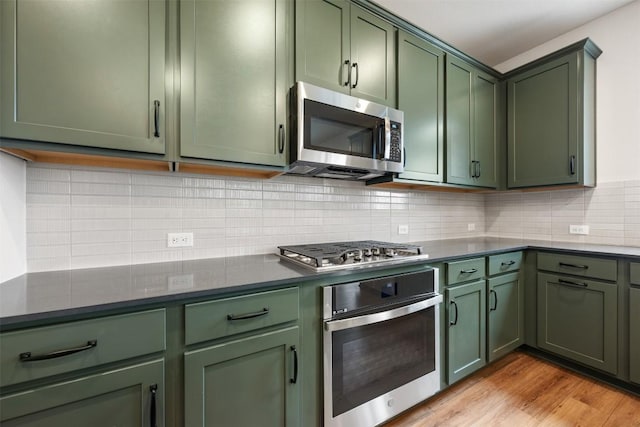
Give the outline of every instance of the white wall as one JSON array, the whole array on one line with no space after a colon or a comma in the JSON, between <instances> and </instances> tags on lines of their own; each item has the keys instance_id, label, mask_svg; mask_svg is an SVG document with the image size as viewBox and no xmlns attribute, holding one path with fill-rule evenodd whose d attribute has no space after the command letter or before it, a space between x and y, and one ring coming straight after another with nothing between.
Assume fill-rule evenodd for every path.
<instances>
[{"instance_id":1,"label":"white wall","mask_svg":"<svg viewBox=\"0 0 640 427\"><path fill-rule=\"evenodd\" d=\"M597 183L627 181L640 179L640 79L637 74L640 69L640 0L638 0L609 14L588 23L533 49L495 66L498 71L505 72L587 37L591 38L603 51L597 62Z\"/></svg>"},{"instance_id":2,"label":"white wall","mask_svg":"<svg viewBox=\"0 0 640 427\"><path fill-rule=\"evenodd\" d=\"M26 170L25 161L0 152L0 283L26 272Z\"/></svg>"}]
</instances>

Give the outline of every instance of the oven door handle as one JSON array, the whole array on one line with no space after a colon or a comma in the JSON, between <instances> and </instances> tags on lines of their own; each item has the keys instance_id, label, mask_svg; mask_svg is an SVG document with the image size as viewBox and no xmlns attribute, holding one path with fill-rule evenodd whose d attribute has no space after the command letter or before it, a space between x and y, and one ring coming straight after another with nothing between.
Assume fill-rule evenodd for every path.
<instances>
[{"instance_id":1,"label":"oven door handle","mask_svg":"<svg viewBox=\"0 0 640 427\"><path fill-rule=\"evenodd\" d=\"M386 311L332 321L326 321L324 325L325 330L330 331L337 331L377 323L408 315L434 306L441 303L443 299L442 295L438 295L411 304L406 306L399 307Z\"/></svg>"}]
</instances>

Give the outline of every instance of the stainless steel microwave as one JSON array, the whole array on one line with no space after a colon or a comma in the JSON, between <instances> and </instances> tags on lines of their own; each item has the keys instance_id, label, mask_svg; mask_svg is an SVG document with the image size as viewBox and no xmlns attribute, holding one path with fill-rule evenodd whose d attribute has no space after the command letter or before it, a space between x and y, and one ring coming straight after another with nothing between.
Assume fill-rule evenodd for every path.
<instances>
[{"instance_id":1,"label":"stainless steel microwave","mask_svg":"<svg viewBox=\"0 0 640 427\"><path fill-rule=\"evenodd\" d=\"M297 82L290 92L290 133L291 137L290 150L290 164L285 173L320 177L357 180L367 180L388 174L403 172L404 151L403 146L403 112L386 106L302 82Z\"/></svg>"}]
</instances>

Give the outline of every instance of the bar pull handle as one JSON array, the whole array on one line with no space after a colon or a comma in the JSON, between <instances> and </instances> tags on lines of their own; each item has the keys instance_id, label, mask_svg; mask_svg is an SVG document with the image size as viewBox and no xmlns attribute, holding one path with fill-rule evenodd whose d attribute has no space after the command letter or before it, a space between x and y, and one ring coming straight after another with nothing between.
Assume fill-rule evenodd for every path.
<instances>
[{"instance_id":1,"label":"bar pull handle","mask_svg":"<svg viewBox=\"0 0 640 427\"><path fill-rule=\"evenodd\" d=\"M403 167L406 167L406 149L407 148L403 147Z\"/></svg>"},{"instance_id":2,"label":"bar pull handle","mask_svg":"<svg viewBox=\"0 0 640 427\"><path fill-rule=\"evenodd\" d=\"M477 272L478 270L474 268L471 269L463 270L460 271L461 274L472 274Z\"/></svg>"},{"instance_id":3,"label":"bar pull handle","mask_svg":"<svg viewBox=\"0 0 640 427\"><path fill-rule=\"evenodd\" d=\"M516 262L512 260L511 260L507 262L503 262L502 261L501 266L508 267L514 265Z\"/></svg>"},{"instance_id":4,"label":"bar pull handle","mask_svg":"<svg viewBox=\"0 0 640 427\"><path fill-rule=\"evenodd\" d=\"M285 136L284 125L280 123L279 127L278 140L278 150L280 154L282 154L284 150L285 144Z\"/></svg>"},{"instance_id":5,"label":"bar pull handle","mask_svg":"<svg viewBox=\"0 0 640 427\"><path fill-rule=\"evenodd\" d=\"M97 346L97 340L89 340L86 345L78 347L67 349L54 351L46 354L33 356L31 352L26 352L20 353L19 357L21 362L28 362L44 360L53 359L61 357L88 350Z\"/></svg>"},{"instance_id":6,"label":"bar pull handle","mask_svg":"<svg viewBox=\"0 0 640 427\"><path fill-rule=\"evenodd\" d=\"M356 74L355 83L350 87L352 88L356 88L357 85L359 80L359 70L358 63L353 63L352 65L352 69L355 68Z\"/></svg>"},{"instance_id":7,"label":"bar pull handle","mask_svg":"<svg viewBox=\"0 0 640 427\"><path fill-rule=\"evenodd\" d=\"M471 174L471 178L476 178L476 161L472 160L471 161L471 166L470 164Z\"/></svg>"},{"instance_id":8,"label":"bar pull handle","mask_svg":"<svg viewBox=\"0 0 640 427\"><path fill-rule=\"evenodd\" d=\"M476 178L480 178L481 174L481 170L480 161L476 161Z\"/></svg>"},{"instance_id":9,"label":"bar pull handle","mask_svg":"<svg viewBox=\"0 0 640 427\"><path fill-rule=\"evenodd\" d=\"M562 267L566 267L579 269L583 269L585 270L589 268L587 265L580 265L567 263L559 262L559 266Z\"/></svg>"},{"instance_id":10,"label":"bar pull handle","mask_svg":"<svg viewBox=\"0 0 640 427\"><path fill-rule=\"evenodd\" d=\"M157 388L158 388L157 384L154 384L149 387L151 395L150 412L150 427L157 427L157 417L156 402Z\"/></svg>"},{"instance_id":11,"label":"bar pull handle","mask_svg":"<svg viewBox=\"0 0 640 427\"><path fill-rule=\"evenodd\" d=\"M294 360L294 373L293 378L289 379L291 384L295 384L297 383L298 373L298 355L297 351L296 346L292 345L290 348L293 354Z\"/></svg>"},{"instance_id":12,"label":"bar pull handle","mask_svg":"<svg viewBox=\"0 0 640 427\"><path fill-rule=\"evenodd\" d=\"M575 155L571 155L570 158L570 173L571 175L575 175L575 165L576 157Z\"/></svg>"},{"instance_id":13,"label":"bar pull handle","mask_svg":"<svg viewBox=\"0 0 640 427\"><path fill-rule=\"evenodd\" d=\"M269 309L264 307L261 311L243 314L241 315L228 314L227 316L227 320L232 321L238 320L242 320L254 318L266 315L269 313Z\"/></svg>"},{"instance_id":14,"label":"bar pull handle","mask_svg":"<svg viewBox=\"0 0 640 427\"><path fill-rule=\"evenodd\" d=\"M347 78L345 82L344 81L343 86L350 86L351 78L350 64L350 60L346 59L348 60L345 60L342 68L342 74L344 77L344 70L346 65L347 73Z\"/></svg>"},{"instance_id":15,"label":"bar pull handle","mask_svg":"<svg viewBox=\"0 0 640 427\"><path fill-rule=\"evenodd\" d=\"M562 279L560 279L555 283L562 285L571 287L586 288L588 287L588 284L584 283L580 283L566 280Z\"/></svg>"},{"instance_id":16,"label":"bar pull handle","mask_svg":"<svg viewBox=\"0 0 640 427\"><path fill-rule=\"evenodd\" d=\"M154 100L154 137L158 138L159 136L160 138L159 127L159 123L160 105L160 101L158 100Z\"/></svg>"},{"instance_id":17,"label":"bar pull handle","mask_svg":"<svg viewBox=\"0 0 640 427\"><path fill-rule=\"evenodd\" d=\"M454 326L457 325L458 319L458 308L456 303L452 300L450 304L453 307L455 307L455 316L453 321L450 321L450 326Z\"/></svg>"},{"instance_id":18,"label":"bar pull handle","mask_svg":"<svg viewBox=\"0 0 640 427\"><path fill-rule=\"evenodd\" d=\"M494 311L497 310L498 303L498 299L497 294L494 289L490 290L490 295L493 295L494 297L494 303L493 307L490 308L490 311Z\"/></svg>"}]
</instances>

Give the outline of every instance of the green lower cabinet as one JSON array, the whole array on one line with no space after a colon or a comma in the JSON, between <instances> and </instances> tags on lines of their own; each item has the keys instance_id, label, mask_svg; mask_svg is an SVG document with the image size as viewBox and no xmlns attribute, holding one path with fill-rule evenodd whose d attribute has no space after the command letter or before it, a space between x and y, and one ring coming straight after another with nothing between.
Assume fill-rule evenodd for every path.
<instances>
[{"instance_id":1,"label":"green lower cabinet","mask_svg":"<svg viewBox=\"0 0 640 427\"><path fill-rule=\"evenodd\" d=\"M447 332L447 380L450 385L480 368L486 364L486 284L483 279L472 283L461 285L446 289L445 294L448 325Z\"/></svg>"},{"instance_id":2,"label":"green lower cabinet","mask_svg":"<svg viewBox=\"0 0 640 427\"><path fill-rule=\"evenodd\" d=\"M184 354L185 400L185 425L190 427L201 426L232 426L236 427L251 426L299 426L299 405L300 385L297 377L299 350L299 328L296 326L188 352Z\"/></svg>"},{"instance_id":3,"label":"green lower cabinet","mask_svg":"<svg viewBox=\"0 0 640 427\"><path fill-rule=\"evenodd\" d=\"M617 374L617 338L618 334L617 323L618 314L617 299L617 285L596 281L542 273L538 273L537 284L538 315L537 320L538 331L537 344L541 348L594 368L613 374Z\"/></svg>"},{"instance_id":4,"label":"green lower cabinet","mask_svg":"<svg viewBox=\"0 0 640 427\"><path fill-rule=\"evenodd\" d=\"M519 273L513 273L494 278L488 280L488 300L487 304L488 320L488 358L490 362L501 357L515 349L524 343L524 289L523 282L519 277Z\"/></svg>"},{"instance_id":5,"label":"green lower cabinet","mask_svg":"<svg viewBox=\"0 0 640 427\"><path fill-rule=\"evenodd\" d=\"M97 427L120 426L164 426L164 360L161 359L124 368L35 388L25 391L0 397L0 423L3 427L26 426L32 427L73 426L93 426Z\"/></svg>"},{"instance_id":6,"label":"green lower cabinet","mask_svg":"<svg viewBox=\"0 0 640 427\"><path fill-rule=\"evenodd\" d=\"M630 291L630 358L630 377L631 381L640 384L640 288L632 288Z\"/></svg>"}]
</instances>

